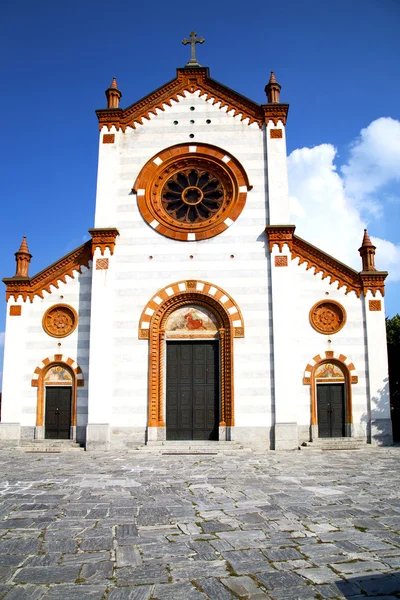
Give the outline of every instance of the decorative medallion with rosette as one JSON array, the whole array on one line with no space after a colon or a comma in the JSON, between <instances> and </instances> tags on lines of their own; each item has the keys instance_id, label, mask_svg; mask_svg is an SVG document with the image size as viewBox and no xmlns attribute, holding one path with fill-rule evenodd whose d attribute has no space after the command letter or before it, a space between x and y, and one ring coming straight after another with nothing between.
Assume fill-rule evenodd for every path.
<instances>
[{"instance_id":1,"label":"decorative medallion with rosette","mask_svg":"<svg viewBox=\"0 0 400 600\"><path fill-rule=\"evenodd\" d=\"M185 144L172 147L162 151L154 157L144 166L135 183L134 190L137 195L138 205L143 218L158 232L175 240L192 241L210 238L230 227L240 214L246 202L247 192L251 189L244 169L236 159L215 147L204 144L190 145Z\"/></svg>"},{"instance_id":2,"label":"decorative medallion with rosette","mask_svg":"<svg viewBox=\"0 0 400 600\"><path fill-rule=\"evenodd\" d=\"M47 310L43 318L42 324L45 331L50 336L58 338L65 337L71 334L77 326L78 322L78 316L75 310L71 306L63 304L60 304L53 306Z\"/></svg>"},{"instance_id":3,"label":"decorative medallion with rosette","mask_svg":"<svg viewBox=\"0 0 400 600\"><path fill-rule=\"evenodd\" d=\"M331 300L327 301L326 300L316 303L312 308L309 315L311 324L319 333L326 334L333 334L341 330L346 322L346 313L344 308L337 302Z\"/></svg>"}]
</instances>

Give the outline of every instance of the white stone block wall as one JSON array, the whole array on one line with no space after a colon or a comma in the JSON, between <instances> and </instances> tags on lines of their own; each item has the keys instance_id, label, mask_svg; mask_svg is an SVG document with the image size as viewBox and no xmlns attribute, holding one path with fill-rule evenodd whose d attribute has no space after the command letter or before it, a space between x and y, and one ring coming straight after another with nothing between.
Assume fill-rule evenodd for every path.
<instances>
[{"instance_id":1,"label":"white stone block wall","mask_svg":"<svg viewBox=\"0 0 400 600\"><path fill-rule=\"evenodd\" d=\"M106 129L101 132L98 189L95 227L115 226L119 231L113 259L114 263L113 335L111 367L114 373L112 400L112 426L145 429L147 421L148 401L148 341L138 339L138 326L141 312L151 297L164 286L185 279L197 279L216 284L233 297L242 311L245 325L245 339L234 339L234 358L235 418L237 426L263 429L262 438L272 423L271 400L269 285L268 274L269 259L264 230L268 221L264 132L255 124L250 125L196 94L187 94L178 101L134 129L115 132L115 144L101 144L101 138ZM144 221L138 209L136 197L131 190L139 173L148 160L163 149L181 143L207 143L217 146L240 161L254 189L248 192L246 206L234 224L222 234L207 240L188 242L175 241L158 234Z\"/></svg>"}]
</instances>

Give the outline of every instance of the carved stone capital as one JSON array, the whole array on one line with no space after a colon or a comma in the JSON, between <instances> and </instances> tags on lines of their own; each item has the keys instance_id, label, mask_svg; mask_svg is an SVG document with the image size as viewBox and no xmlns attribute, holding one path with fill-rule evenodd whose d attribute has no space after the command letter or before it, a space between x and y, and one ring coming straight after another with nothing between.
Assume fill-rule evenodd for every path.
<instances>
[{"instance_id":1,"label":"carved stone capital","mask_svg":"<svg viewBox=\"0 0 400 600\"><path fill-rule=\"evenodd\" d=\"M287 244L291 252L292 250L292 244L295 227L294 225L268 225L265 229L268 236L269 242L269 246L270 252L272 252L273 246L277 244L280 252L282 252L284 244Z\"/></svg>"},{"instance_id":2,"label":"carved stone capital","mask_svg":"<svg viewBox=\"0 0 400 600\"><path fill-rule=\"evenodd\" d=\"M363 271L360 273L360 277L362 284L362 288L364 296L366 295L368 291L372 292L373 296L375 296L377 291L381 292L383 297L385 293L385 280L388 274L387 272L379 271Z\"/></svg>"},{"instance_id":3,"label":"carved stone capital","mask_svg":"<svg viewBox=\"0 0 400 600\"><path fill-rule=\"evenodd\" d=\"M116 228L94 228L88 230L90 235L92 236L92 255L94 255L96 248L100 248L101 255L104 255L104 250L108 247L112 256L114 252L116 237L120 234Z\"/></svg>"}]
</instances>

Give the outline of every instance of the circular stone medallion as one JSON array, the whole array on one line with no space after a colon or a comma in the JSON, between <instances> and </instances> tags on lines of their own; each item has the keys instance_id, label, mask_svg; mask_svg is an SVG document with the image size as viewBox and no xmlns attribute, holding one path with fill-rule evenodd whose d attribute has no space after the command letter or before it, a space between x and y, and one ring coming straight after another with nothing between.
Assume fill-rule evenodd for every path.
<instances>
[{"instance_id":1,"label":"circular stone medallion","mask_svg":"<svg viewBox=\"0 0 400 600\"><path fill-rule=\"evenodd\" d=\"M346 313L344 308L338 303L334 301L325 301L325 300L317 303L313 306L309 314L310 322L314 329L323 334L332 334L340 331L346 322Z\"/></svg>"},{"instance_id":2,"label":"circular stone medallion","mask_svg":"<svg viewBox=\"0 0 400 600\"><path fill-rule=\"evenodd\" d=\"M50 336L59 338L68 336L74 331L78 323L78 316L75 310L70 305L58 304L48 309L44 315L42 323L45 331Z\"/></svg>"}]
</instances>

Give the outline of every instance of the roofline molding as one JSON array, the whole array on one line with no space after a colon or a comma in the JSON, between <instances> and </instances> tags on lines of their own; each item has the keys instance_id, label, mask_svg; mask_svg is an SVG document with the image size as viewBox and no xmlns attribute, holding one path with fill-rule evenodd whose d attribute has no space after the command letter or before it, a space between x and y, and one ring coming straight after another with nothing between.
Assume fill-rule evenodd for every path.
<instances>
[{"instance_id":1,"label":"roofline molding","mask_svg":"<svg viewBox=\"0 0 400 600\"><path fill-rule=\"evenodd\" d=\"M100 129L105 125L110 131L111 127L125 131L128 127L135 129L138 124L143 124L144 119L150 120L150 115L157 115L157 110L164 111L166 106L172 106L172 101L179 102L179 96L183 96L185 92L193 93L199 91L201 95L207 95L207 100L211 100L213 105L219 103L221 108L227 107L227 112L234 111L233 116L240 116L241 121L248 119L248 124L257 123L259 127L271 120L276 124L281 121L285 126L288 112L289 105L281 103L260 105L217 81L209 77L209 69L205 67L188 67L184 68L178 68L176 77L153 92L124 109L118 108L96 110Z\"/></svg>"},{"instance_id":2,"label":"roofline molding","mask_svg":"<svg viewBox=\"0 0 400 600\"><path fill-rule=\"evenodd\" d=\"M374 297L378 291L384 296L385 290L384 282L388 274L386 271L364 271L358 272L306 241L294 234L295 229L295 225L268 225L265 230L269 239L269 247L271 252L274 245L278 245L280 253L286 243L291 253L291 259L299 258L299 265L305 263L307 270L314 268L314 276L322 272L322 280L330 276L330 283L338 282L338 289L346 287L345 295L353 290L359 298L362 292L365 296L369 290Z\"/></svg>"}]
</instances>

